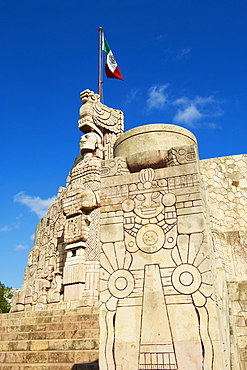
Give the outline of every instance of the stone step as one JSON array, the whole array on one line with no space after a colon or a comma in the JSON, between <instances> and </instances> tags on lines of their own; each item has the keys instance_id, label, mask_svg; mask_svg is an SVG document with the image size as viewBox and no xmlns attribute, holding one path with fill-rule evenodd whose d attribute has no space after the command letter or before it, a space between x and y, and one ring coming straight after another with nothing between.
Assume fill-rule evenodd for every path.
<instances>
[{"instance_id":1,"label":"stone step","mask_svg":"<svg viewBox=\"0 0 247 370\"><path fill-rule=\"evenodd\" d=\"M82 338L78 339L64 339L42 340L32 340L24 341L26 340L16 341L0 341L0 351L41 351L52 350L59 351L64 350L62 351L75 350L98 350L98 340L91 338Z\"/></svg>"},{"instance_id":2,"label":"stone step","mask_svg":"<svg viewBox=\"0 0 247 370\"><path fill-rule=\"evenodd\" d=\"M90 326L92 328L78 329L74 330L58 331L44 331L22 332L12 332L0 334L0 341L23 341L34 340L57 339L68 339L91 338L99 338L99 326L98 322L92 322Z\"/></svg>"},{"instance_id":3,"label":"stone step","mask_svg":"<svg viewBox=\"0 0 247 370\"><path fill-rule=\"evenodd\" d=\"M26 311L11 313L1 313L0 316L0 325L2 325L2 322L10 320L17 322L20 320L23 320L27 318L40 317L56 317L58 318L64 316L64 317L80 315L94 314L98 314L99 310L97 307L80 307L82 308L73 309L59 310L49 311L45 310L41 311Z\"/></svg>"},{"instance_id":4,"label":"stone step","mask_svg":"<svg viewBox=\"0 0 247 370\"><path fill-rule=\"evenodd\" d=\"M0 314L0 370L6 370L71 370L73 365L77 363L85 363L95 361L98 357L99 327L98 307L84 307L77 309L68 309L49 311L32 311L4 314Z\"/></svg>"},{"instance_id":5,"label":"stone step","mask_svg":"<svg viewBox=\"0 0 247 370\"><path fill-rule=\"evenodd\" d=\"M95 361L98 357L98 350L72 350L68 351L47 350L43 351L10 351L12 352L4 351L0 352L0 366L1 370L3 365L13 364L13 362L16 366L20 366L24 364L52 364L63 363L68 364L83 363Z\"/></svg>"},{"instance_id":6,"label":"stone step","mask_svg":"<svg viewBox=\"0 0 247 370\"><path fill-rule=\"evenodd\" d=\"M18 319L26 317L32 317L39 316L39 317L46 316L62 316L68 314L68 315L85 314L94 313L98 313L99 309L98 307L91 307L87 306L89 307L82 307L71 309L70 309L48 310L48 307L47 310L34 311L23 311L11 313L1 313L0 318L0 322L1 324L1 320L10 319Z\"/></svg>"},{"instance_id":7,"label":"stone step","mask_svg":"<svg viewBox=\"0 0 247 370\"><path fill-rule=\"evenodd\" d=\"M7 364L2 364L0 369L3 370L72 370L73 364L71 363L66 363L46 364L20 364L11 363Z\"/></svg>"},{"instance_id":8,"label":"stone step","mask_svg":"<svg viewBox=\"0 0 247 370\"><path fill-rule=\"evenodd\" d=\"M61 319L61 322L53 323L45 323L41 324L39 323L35 323L35 320L33 320L33 324L25 325L8 325L0 327L0 334L2 334L14 332L25 332L48 331L56 331L77 330L89 328L97 328L98 326L98 316L94 314L89 316L92 316L90 317L86 316L85 320L72 322L63 322Z\"/></svg>"},{"instance_id":9,"label":"stone step","mask_svg":"<svg viewBox=\"0 0 247 370\"><path fill-rule=\"evenodd\" d=\"M65 323L81 321L90 321L97 320L98 318L98 313L94 312L89 312L91 313L75 314L73 315L69 314L49 316L40 316L38 315L29 317L15 318L1 319L1 315L0 318L0 327L11 326L23 326L33 324L34 322L38 324L53 323Z\"/></svg>"},{"instance_id":10,"label":"stone step","mask_svg":"<svg viewBox=\"0 0 247 370\"><path fill-rule=\"evenodd\" d=\"M32 364L24 365L24 366L23 370L61 370L71 370L73 366L71 363L66 363L68 364L62 363L59 363L55 364ZM14 367L13 370L16 370ZM20 370L22 370L21 368Z\"/></svg>"},{"instance_id":11,"label":"stone step","mask_svg":"<svg viewBox=\"0 0 247 370\"><path fill-rule=\"evenodd\" d=\"M4 363L6 364L1 364L0 367L1 370L24 370L24 366L26 365L22 364L8 363L9 364Z\"/></svg>"}]
</instances>

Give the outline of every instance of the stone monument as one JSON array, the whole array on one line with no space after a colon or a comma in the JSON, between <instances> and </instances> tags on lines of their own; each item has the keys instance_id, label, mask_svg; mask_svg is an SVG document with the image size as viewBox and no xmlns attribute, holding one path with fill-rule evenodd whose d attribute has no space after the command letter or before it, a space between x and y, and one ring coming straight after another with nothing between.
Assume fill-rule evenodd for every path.
<instances>
[{"instance_id":1,"label":"stone monument","mask_svg":"<svg viewBox=\"0 0 247 370\"><path fill-rule=\"evenodd\" d=\"M80 140L80 154L76 159L67 179L66 187L59 188L57 198L37 227L34 246L29 254L22 287L14 296L11 312L42 311L83 307L99 307L100 335L100 370L219 370L223 369L242 370L247 369L247 252L247 155L242 155L200 160L195 135L180 126L164 124L145 125L123 133L123 113L100 103L98 95L86 89L81 95L82 104L78 124L79 130L84 133Z\"/></svg>"},{"instance_id":2,"label":"stone monument","mask_svg":"<svg viewBox=\"0 0 247 370\"><path fill-rule=\"evenodd\" d=\"M229 353L223 333L217 305L218 296L212 245L210 239L205 194L200 175L196 138L187 130L179 126L156 124L135 128L125 133L117 140L114 147L116 159L121 158L126 161L129 173L113 172L111 164L115 159L104 161L101 188L101 239L102 243L100 285L100 368L108 370L147 369L189 369L193 370L206 369L229 369Z\"/></svg>"}]
</instances>

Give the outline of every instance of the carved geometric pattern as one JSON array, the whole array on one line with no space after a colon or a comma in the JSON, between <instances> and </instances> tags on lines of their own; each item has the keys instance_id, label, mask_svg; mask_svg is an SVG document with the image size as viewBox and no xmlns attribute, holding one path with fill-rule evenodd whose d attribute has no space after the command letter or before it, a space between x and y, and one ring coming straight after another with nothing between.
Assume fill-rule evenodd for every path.
<instances>
[{"instance_id":1,"label":"carved geometric pattern","mask_svg":"<svg viewBox=\"0 0 247 370\"><path fill-rule=\"evenodd\" d=\"M208 298L212 298L213 288L212 276L209 263L209 256L204 254L203 247L205 242L203 233L195 233L190 235L179 235L177 246L172 251L172 258L176 266L176 267L172 275L172 284L177 291L182 294L191 294L195 306L200 307L205 306Z\"/></svg>"},{"instance_id":2,"label":"carved geometric pattern","mask_svg":"<svg viewBox=\"0 0 247 370\"><path fill-rule=\"evenodd\" d=\"M179 293L184 294L191 294L196 292L199 288L201 284L201 276L199 271L195 266L188 264L183 264L178 266L177 266L175 270L173 272L172 278L172 282L174 287Z\"/></svg>"},{"instance_id":3,"label":"carved geometric pattern","mask_svg":"<svg viewBox=\"0 0 247 370\"><path fill-rule=\"evenodd\" d=\"M174 370L178 369L175 358L174 353L175 352L168 352L167 350L167 346L164 346L164 348L162 352L141 352L140 355L140 359L139 370Z\"/></svg>"},{"instance_id":4,"label":"carved geometric pattern","mask_svg":"<svg viewBox=\"0 0 247 370\"><path fill-rule=\"evenodd\" d=\"M168 167L173 166L178 166L182 164L194 162L196 162L196 153L195 146L191 145L192 146L177 147L171 148L168 152Z\"/></svg>"},{"instance_id":5,"label":"carved geometric pattern","mask_svg":"<svg viewBox=\"0 0 247 370\"><path fill-rule=\"evenodd\" d=\"M99 260L100 252L100 209L96 207L90 214L91 221L89 227L89 232L88 239L86 243L87 248L86 249L86 260L94 261L98 261Z\"/></svg>"},{"instance_id":6,"label":"carved geometric pattern","mask_svg":"<svg viewBox=\"0 0 247 370\"><path fill-rule=\"evenodd\" d=\"M102 161L102 164L101 173L103 177L114 176L120 175L121 174L128 173L130 172L127 166L126 159L121 157L117 157L107 161Z\"/></svg>"}]
</instances>

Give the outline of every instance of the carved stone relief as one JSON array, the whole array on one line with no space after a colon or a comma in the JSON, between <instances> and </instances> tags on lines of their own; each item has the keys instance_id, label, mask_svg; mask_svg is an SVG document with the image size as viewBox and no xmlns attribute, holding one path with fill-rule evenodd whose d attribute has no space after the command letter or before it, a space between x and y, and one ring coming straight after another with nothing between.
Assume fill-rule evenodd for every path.
<instances>
[{"instance_id":1,"label":"carved stone relief","mask_svg":"<svg viewBox=\"0 0 247 370\"><path fill-rule=\"evenodd\" d=\"M217 300L215 279L211 256L212 250L208 236L197 164L193 155L191 163L184 161L180 170L177 166L175 177L172 167L154 169L149 167L123 176L109 173L102 179L101 206L101 234L102 250L100 262L100 323L101 327L100 350L100 367L107 370L126 369L204 369L229 368L228 355L224 356L227 351L226 341L223 340L224 334L219 332L220 324L217 320ZM109 161L105 161L105 167L109 166ZM187 153L195 153L192 149Z\"/></svg>"},{"instance_id":2,"label":"carved stone relief","mask_svg":"<svg viewBox=\"0 0 247 370\"><path fill-rule=\"evenodd\" d=\"M190 145L192 146L184 146L171 148L168 152L168 166L175 166L183 164L188 163L196 162L196 149L194 145Z\"/></svg>"},{"instance_id":3,"label":"carved stone relief","mask_svg":"<svg viewBox=\"0 0 247 370\"><path fill-rule=\"evenodd\" d=\"M58 262L64 259L64 249L58 247L63 240L63 233L65 222L65 218L61 212L62 206L62 199L64 195L64 189L60 187L58 196L54 204L50 207L46 216L42 219L37 227L34 246L30 252L28 258L28 264L24 274L24 282L20 290L15 295L12 303L11 312L26 310L42 309L49 303L59 302L61 298L62 288L62 273Z\"/></svg>"},{"instance_id":4,"label":"carved stone relief","mask_svg":"<svg viewBox=\"0 0 247 370\"><path fill-rule=\"evenodd\" d=\"M43 309L47 304L68 302L78 300L80 305L89 304L94 305L98 298L100 239L100 213L99 209L100 201L101 161L105 158L112 158L113 146L116 139L123 131L123 115L121 111L109 108L100 103L98 95L86 89L81 95L83 105L80 110L79 128L84 134L80 140L80 149L81 155L77 157L67 179L66 188L60 188L55 202L49 209L48 213L40 222L37 228L34 246L29 255L23 286L16 294L13 300L12 311ZM111 170L120 173L128 171L125 160L113 165Z\"/></svg>"}]
</instances>

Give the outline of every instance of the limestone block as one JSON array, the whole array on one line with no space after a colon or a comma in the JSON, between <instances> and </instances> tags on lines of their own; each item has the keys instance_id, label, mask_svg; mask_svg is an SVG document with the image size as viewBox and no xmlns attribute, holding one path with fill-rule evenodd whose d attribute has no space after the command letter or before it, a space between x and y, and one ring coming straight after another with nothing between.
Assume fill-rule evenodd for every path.
<instances>
[{"instance_id":1,"label":"limestone block","mask_svg":"<svg viewBox=\"0 0 247 370\"><path fill-rule=\"evenodd\" d=\"M102 251L100 259L100 368L109 370L150 369L211 369L229 369L229 358L223 354L229 350L224 344L225 334L222 329L215 297L217 290L211 257L212 249L207 234L205 195L201 186L198 168L196 142L194 136L183 129L169 125L148 125L123 134L115 143L115 155L126 156L130 172L122 175L105 171L102 177L101 188L101 233ZM121 217L115 214L120 205L122 212ZM104 168L110 167L110 162L105 161ZM150 161L147 159L150 150Z\"/></svg>"},{"instance_id":2,"label":"limestone block","mask_svg":"<svg viewBox=\"0 0 247 370\"><path fill-rule=\"evenodd\" d=\"M28 363L47 363L48 361L48 353L46 351L38 352L40 351L35 351L33 352L27 352L25 356L25 362Z\"/></svg>"},{"instance_id":3,"label":"limestone block","mask_svg":"<svg viewBox=\"0 0 247 370\"><path fill-rule=\"evenodd\" d=\"M203 214L201 213L198 213L194 214L189 214L181 216L178 216L178 231L180 234L189 233L193 233L200 232L204 231L205 227L205 218Z\"/></svg>"},{"instance_id":4,"label":"limestone block","mask_svg":"<svg viewBox=\"0 0 247 370\"><path fill-rule=\"evenodd\" d=\"M77 261L68 261L64 269L64 285L76 283L80 282L85 283L85 267L81 262L77 263Z\"/></svg>"},{"instance_id":5,"label":"limestone block","mask_svg":"<svg viewBox=\"0 0 247 370\"><path fill-rule=\"evenodd\" d=\"M87 350L89 351L76 351L75 354L75 363L84 363L96 361L98 358L98 353L99 352L91 350L93 351Z\"/></svg>"},{"instance_id":6,"label":"limestone block","mask_svg":"<svg viewBox=\"0 0 247 370\"><path fill-rule=\"evenodd\" d=\"M109 242L117 242L122 240L123 238L123 231L122 226L119 222L119 224L115 223L117 224L111 223L113 224L105 225L104 224L101 226L102 242L106 243Z\"/></svg>"},{"instance_id":7,"label":"limestone block","mask_svg":"<svg viewBox=\"0 0 247 370\"><path fill-rule=\"evenodd\" d=\"M54 351L50 351L48 357L48 362L53 363L74 363L75 361L75 355L74 351Z\"/></svg>"},{"instance_id":8,"label":"limestone block","mask_svg":"<svg viewBox=\"0 0 247 370\"><path fill-rule=\"evenodd\" d=\"M32 341L31 344L31 348L29 348L33 351L40 351L47 350L49 347L49 342L46 340L38 340L36 341Z\"/></svg>"},{"instance_id":9,"label":"limestone block","mask_svg":"<svg viewBox=\"0 0 247 370\"><path fill-rule=\"evenodd\" d=\"M63 283L64 285L76 283L85 283L85 248L81 246L83 245L80 243L78 244L71 244L69 245L71 249L68 250L64 270Z\"/></svg>"},{"instance_id":10,"label":"limestone block","mask_svg":"<svg viewBox=\"0 0 247 370\"><path fill-rule=\"evenodd\" d=\"M85 287L85 284L83 283L75 283L73 284L64 286L64 301L67 302L79 300L82 298Z\"/></svg>"}]
</instances>

